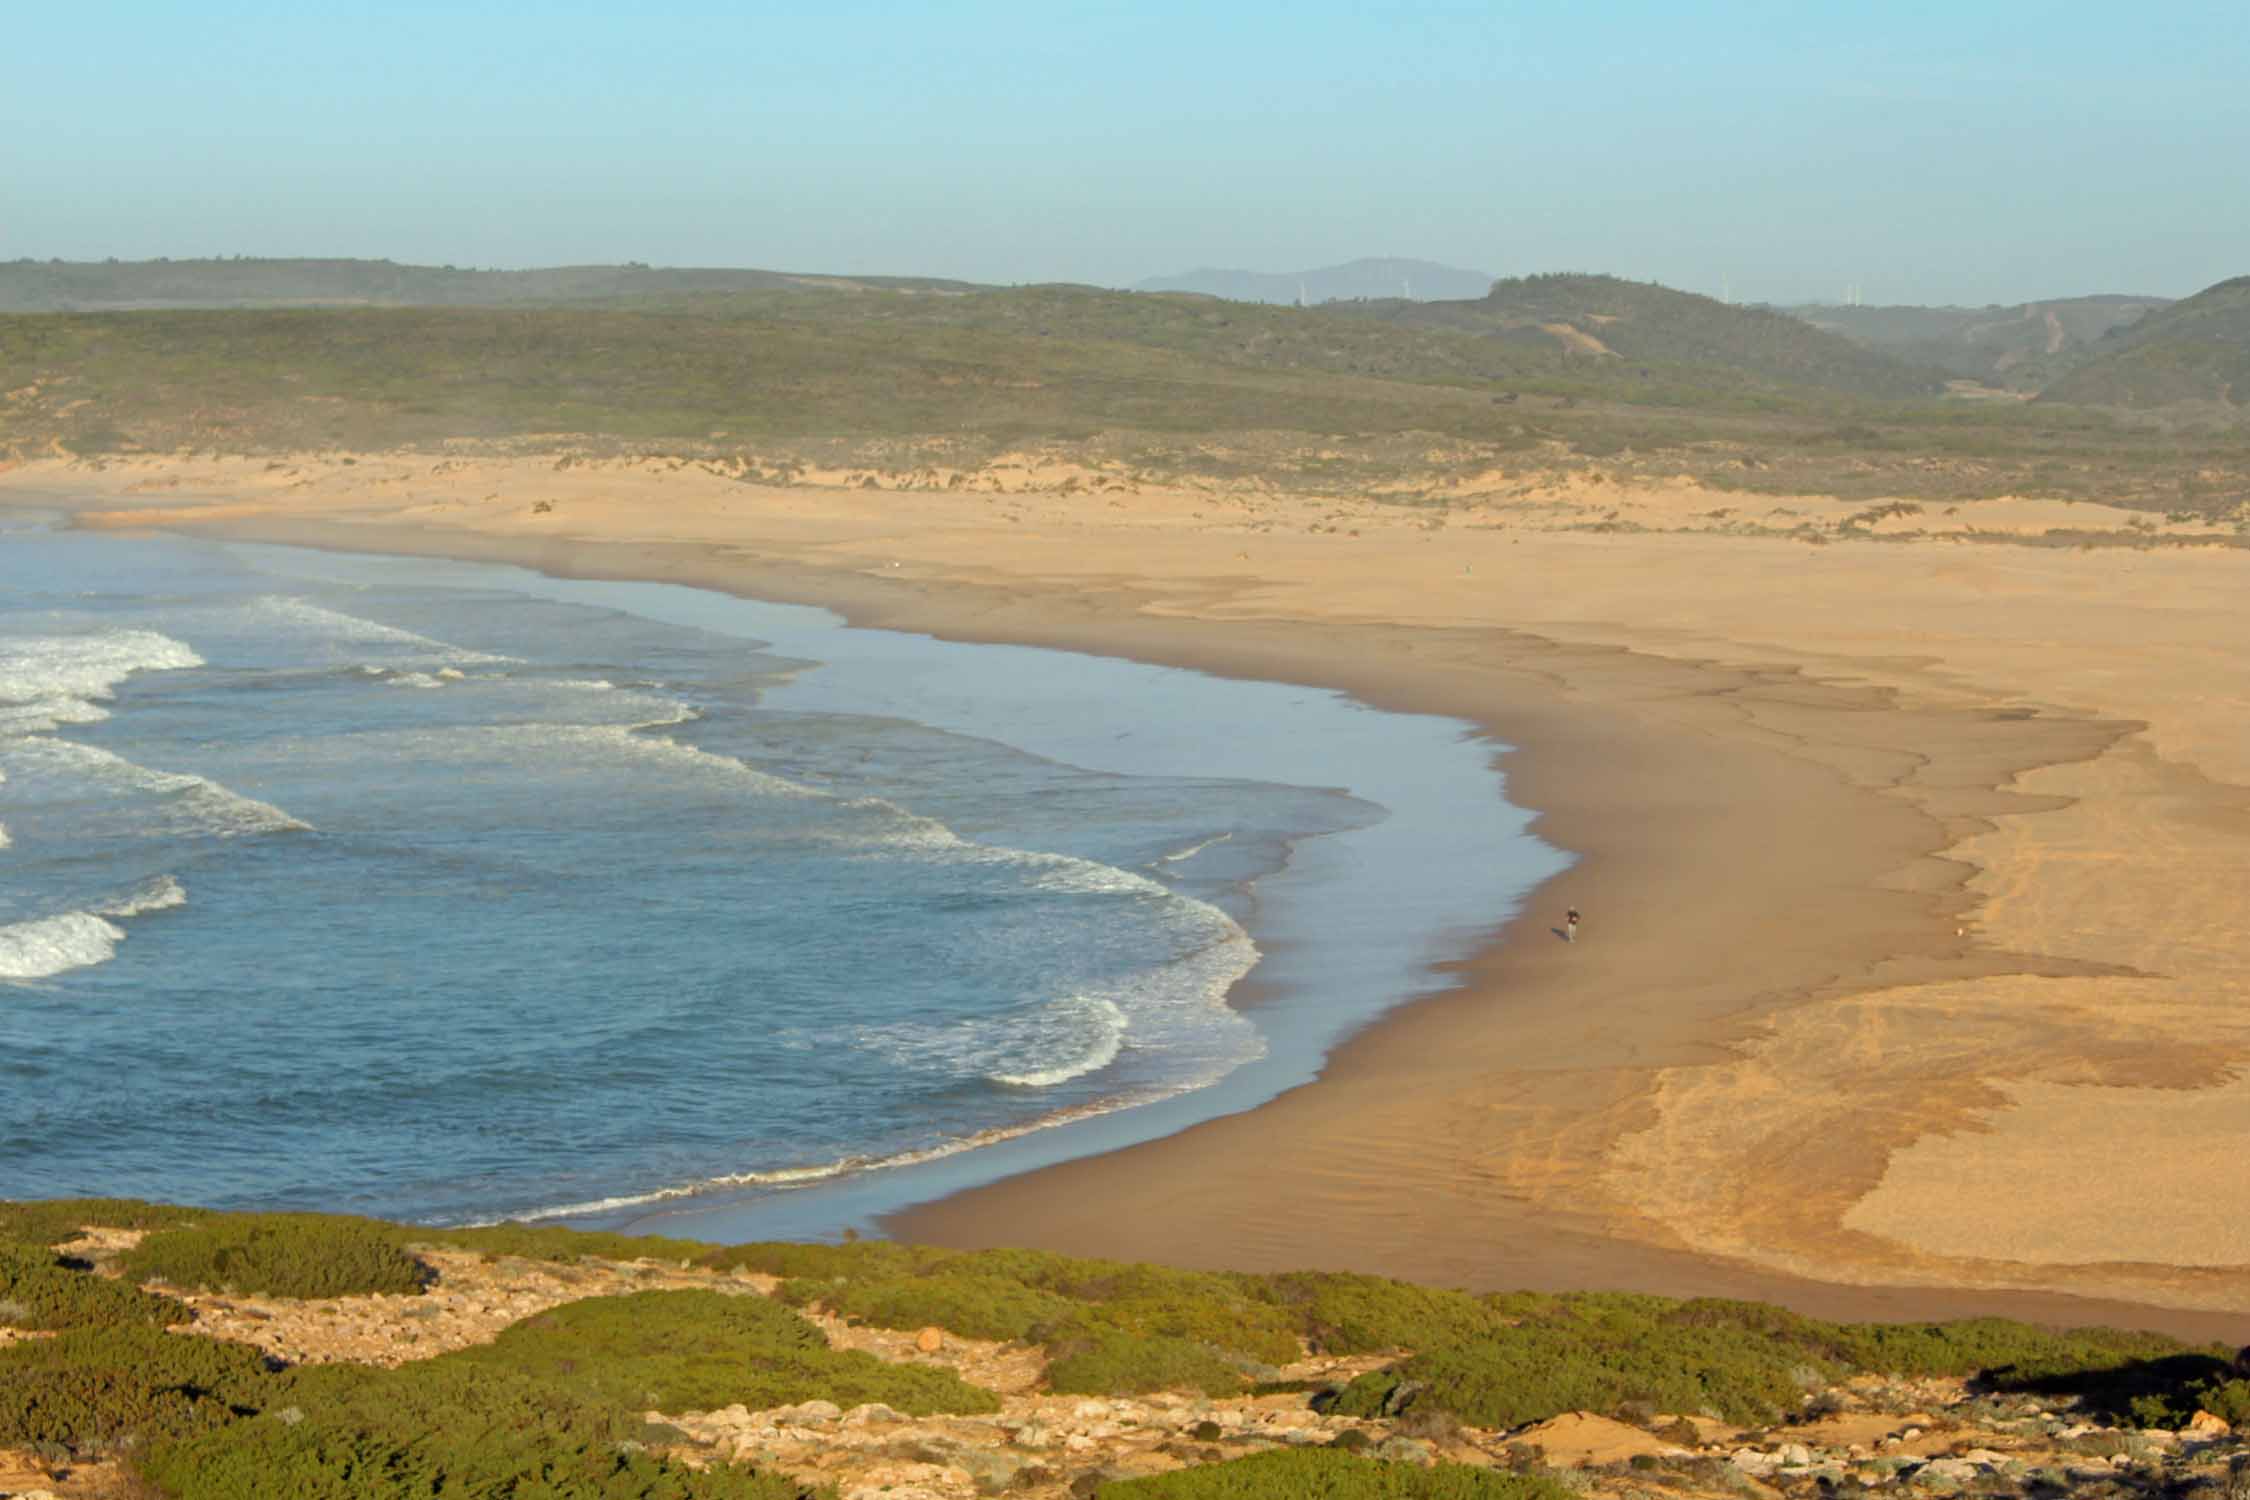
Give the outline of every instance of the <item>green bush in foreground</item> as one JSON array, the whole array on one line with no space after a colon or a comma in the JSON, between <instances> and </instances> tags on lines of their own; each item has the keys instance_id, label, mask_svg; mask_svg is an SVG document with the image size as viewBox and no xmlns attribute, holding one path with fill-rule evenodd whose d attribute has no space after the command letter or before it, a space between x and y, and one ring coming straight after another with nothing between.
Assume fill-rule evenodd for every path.
<instances>
[{"instance_id":1,"label":"green bush in foreground","mask_svg":"<svg viewBox=\"0 0 2250 1500\"><path fill-rule=\"evenodd\" d=\"M280 1213L216 1215L202 1223L152 1234L119 1262L128 1276L187 1288L294 1298L322 1298L375 1293L414 1294L424 1289L425 1269L395 1243L396 1227L376 1221L343 1216Z\"/></svg>"},{"instance_id":2,"label":"green bush in foreground","mask_svg":"<svg viewBox=\"0 0 2250 1500\"><path fill-rule=\"evenodd\" d=\"M1165 1390L1193 1389L1212 1396L1236 1395L1248 1384L1238 1368L1204 1344L1180 1338L1140 1336L1098 1326L1088 1326L1049 1342L1048 1387L1057 1394L1130 1395Z\"/></svg>"},{"instance_id":3,"label":"green bush in foreground","mask_svg":"<svg viewBox=\"0 0 2250 1500\"><path fill-rule=\"evenodd\" d=\"M1793 1409L1810 1385L1852 1373L1978 1376L1997 1388L2045 1390L2082 1396L2100 1409L2123 1413L2139 1395L2181 1401L2194 1380L2215 1375L2219 1362L2160 1335L2094 1329L2057 1331L1992 1318L1935 1324L1835 1324L1761 1304L1710 1299L1681 1302L1651 1296L1588 1293L1557 1296L1522 1294L1490 1299L1489 1307L1508 1322L1478 1334L1427 1346L1406 1360L1352 1382L1337 1405L1346 1414L1396 1413L1420 1402L1481 1426L1514 1426L1576 1408L1611 1410L1628 1401L1748 1422L1768 1420Z\"/></svg>"},{"instance_id":4,"label":"green bush in foreground","mask_svg":"<svg viewBox=\"0 0 2250 1500\"><path fill-rule=\"evenodd\" d=\"M679 1289L588 1299L551 1309L510 1326L492 1343L443 1356L435 1363L506 1369L541 1381L573 1397L624 1412L711 1410L738 1403L757 1409L823 1398L845 1407L876 1401L914 1415L997 1411L998 1397L929 1365L892 1365L863 1352L831 1350L816 1327L768 1298Z\"/></svg>"},{"instance_id":5,"label":"green bush in foreground","mask_svg":"<svg viewBox=\"0 0 2250 1500\"><path fill-rule=\"evenodd\" d=\"M1158 1476L1107 1483L1097 1491L1098 1500L1495 1500L1568 1500L1574 1492L1544 1478L1500 1473L1464 1465L1441 1464L1431 1468L1354 1457L1332 1448L1277 1449L1219 1464L1193 1467Z\"/></svg>"},{"instance_id":6,"label":"green bush in foreground","mask_svg":"<svg viewBox=\"0 0 2250 1500\"><path fill-rule=\"evenodd\" d=\"M1054 1326L1062 1329L1098 1325L1141 1336L1186 1339L1268 1363L1286 1363L1301 1357L1300 1318L1268 1297L1260 1279L1152 1265L1060 1256L1039 1252L1001 1250L978 1252L947 1264L945 1269L1011 1277L1082 1305L1076 1317Z\"/></svg>"},{"instance_id":7,"label":"green bush in foreground","mask_svg":"<svg viewBox=\"0 0 2250 1500\"><path fill-rule=\"evenodd\" d=\"M1293 1313L1309 1341L1321 1352L1340 1354L1370 1353L1394 1349L1424 1349L1489 1332L1507 1321L1487 1301L1464 1293L1424 1287L1376 1276L1339 1272L1282 1273L1262 1279L1266 1295Z\"/></svg>"},{"instance_id":8,"label":"green bush in foreground","mask_svg":"<svg viewBox=\"0 0 2250 1500\"><path fill-rule=\"evenodd\" d=\"M232 1421L239 1413L258 1409L272 1381L260 1354L245 1346L130 1325L66 1330L55 1337L0 1346L0 1446L57 1445L81 1456L190 1434Z\"/></svg>"},{"instance_id":9,"label":"green bush in foreground","mask_svg":"<svg viewBox=\"0 0 2250 1500\"><path fill-rule=\"evenodd\" d=\"M2016 1381L2044 1379L2179 1354L2185 1346L2163 1335L2099 1328L2052 1330L2001 1319L1974 1319L1932 1324L1848 1324L1837 1329L1838 1352L1857 1368L1896 1375L1954 1375L1981 1373Z\"/></svg>"},{"instance_id":10,"label":"green bush in foreground","mask_svg":"<svg viewBox=\"0 0 2250 1500\"><path fill-rule=\"evenodd\" d=\"M151 1230L173 1227L211 1217L210 1211L133 1199L85 1198L30 1201L0 1201L0 1238L38 1245L55 1245L80 1237L88 1227L134 1230Z\"/></svg>"},{"instance_id":11,"label":"green bush in foreground","mask_svg":"<svg viewBox=\"0 0 2250 1500\"><path fill-rule=\"evenodd\" d=\"M0 1326L33 1330L138 1323L160 1326L186 1320L186 1310L175 1300L145 1292L128 1282L109 1279L63 1265L51 1249L0 1241Z\"/></svg>"},{"instance_id":12,"label":"green bush in foreground","mask_svg":"<svg viewBox=\"0 0 2250 1500\"><path fill-rule=\"evenodd\" d=\"M308 1369L278 1381L266 1413L157 1447L135 1462L138 1469L176 1500L413 1500L435 1496L475 1497L479 1500L795 1500L803 1491L793 1482L728 1464L697 1471L645 1451L667 1433L626 1414L579 1400L510 1372L435 1361L385 1371L337 1365Z\"/></svg>"}]
</instances>

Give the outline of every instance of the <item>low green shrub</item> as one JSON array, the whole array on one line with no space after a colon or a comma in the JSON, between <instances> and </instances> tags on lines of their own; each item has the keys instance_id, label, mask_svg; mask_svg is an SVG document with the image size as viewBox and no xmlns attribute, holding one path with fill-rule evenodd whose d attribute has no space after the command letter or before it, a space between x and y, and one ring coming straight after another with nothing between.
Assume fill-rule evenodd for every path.
<instances>
[{"instance_id":1,"label":"low green shrub","mask_svg":"<svg viewBox=\"0 0 2250 1500\"><path fill-rule=\"evenodd\" d=\"M2199 1410L2207 1411L2230 1424L2238 1433L2250 1425L2250 1379L2237 1378L2228 1380L2212 1379L2199 1382L2187 1393Z\"/></svg>"},{"instance_id":2,"label":"low green shrub","mask_svg":"<svg viewBox=\"0 0 2250 1500\"><path fill-rule=\"evenodd\" d=\"M943 1370L921 1365L890 1364L862 1352L830 1350L817 1327L765 1297L676 1289L588 1299L541 1312L506 1329L493 1343L442 1356L438 1361L509 1370L544 1382L571 1396L625 1412L711 1410L738 1403L757 1409L823 1398L845 1407L876 1401L914 1415L997 1411L997 1397Z\"/></svg>"},{"instance_id":3,"label":"low green shrub","mask_svg":"<svg viewBox=\"0 0 2250 1500\"><path fill-rule=\"evenodd\" d=\"M467 1228L400 1227L394 1238L404 1248L424 1247L462 1249L492 1257L513 1257L563 1264L589 1258L628 1262L644 1259L680 1263L700 1262L724 1249L706 1242L577 1230L561 1226L508 1223Z\"/></svg>"},{"instance_id":4,"label":"low green shrub","mask_svg":"<svg viewBox=\"0 0 2250 1500\"><path fill-rule=\"evenodd\" d=\"M1131 1395L1163 1390L1192 1389L1214 1396L1238 1394L1248 1384L1239 1369L1205 1344L1176 1337L1135 1335L1097 1324L1081 1324L1074 1330L1052 1336L1048 1342L1050 1357L1045 1376L1050 1389L1058 1394Z\"/></svg>"},{"instance_id":5,"label":"low green shrub","mask_svg":"<svg viewBox=\"0 0 2250 1500\"><path fill-rule=\"evenodd\" d=\"M426 1269L395 1242L397 1226L346 1216L276 1213L217 1215L199 1224L153 1233L119 1262L129 1276L190 1288L295 1298L322 1298L375 1293L412 1294L423 1290Z\"/></svg>"},{"instance_id":6,"label":"low green shrub","mask_svg":"<svg viewBox=\"0 0 2250 1500\"><path fill-rule=\"evenodd\" d=\"M1573 1492L1542 1477L1501 1473L1465 1465L1440 1464L1430 1468L1361 1458L1334 1448L1295 1448L1274 1450L1221 1463L1187 1468L1154 1477L1109 1482L1096 1491L1099 1500L1294 1500L1298 1497L1316 1497L1320 1500L1569 1500Z\"/></svg>"},{"instance_id":7,"label":"low green shrub","mask_svg":"<svg viewBox=\"0 0 2250 1500\"><path fill-rule=\"evenodd\" d=\"M1428 1288L1375 1276L1335 1272L1295 1272L1262 1278L1262 1293L1292 1313L1307 1340L1321 1353L1352 1354L1397 1349L1423 1349L1474 1337L1501 1326L1505 1320L1487 1301L1464 1293Z\"/></svg>"},{"instance_id":8,"label":"low green shrub","mask_svg":"<svg viewBox=\"0 0 2250 1500\"><path fill-rule=\"evenodd\" d=\"M1976 1319L1934 1324L1850 1324L1839 1328L1838 1352L1854 1366L1874 1372L1905 1375L1988 1375L1996 1379L2027 1381L2077 1374L2134 1361L2154 1360L2185 1352L2187 1346L2164 1335L2099 1328L2052 1330L2003 1319Z\"/></svg>"},{"instance_id":9,"label":"low green shrub","mask_svg":"<svg viewBox=\"0 0 2250 1500\"><path fill-rule=\"evenodd\" d=\"M23 1201L0 1201L0 1238L40 1245L55 1245L80 1237L88 1227L130 1230L151 1230L173 1227L211 1217L208 1210L119 1198L83 1198Z\"/></svg>"},{"instance_id":10,"label":"low green shrub","mask_svg":"<svg viewBox=\"0 0 2250 1500\"><path fill-rule=\"evenodd\" d=\"M1286 1363L1302 1356L1298 1317L1266 1296L1260 1278L1019 1250L991 1250L962 1255L943 1264L942 1273L1017 1282L1036 1291L1081 1304L1073 1314L1050 1317L1049 1332L1098 1323L1129 1334L1187 1339L1269 1363ZM1050 1335L1035 1328L1031 1336L1047 1341Z\"/></svg>"},{"instance_id":11,"label":"low green shrub","mask_svg":"<svg viewBox=\"0 0 2250 1500\"><path fill-rule=\"evenodd\" d=\"M933 1324L968 1337L1048 1342L1098 1324L1126 1334L1189 1340L1263 1362L1286 1363L1302 1355L1298 1314L1267 1295L1262 1279L1013 1249L961 1252L867 1242L833 1246L762 1245L735 1247L704 1262L720 1266L742 1265L786 1277L781 1296L799 1306L816 1302L841 1316L885 1327L910 1328Z\"/></svg>"},{"instance_id":12,"label":"low green shrub","mask_svg":"<svg viewBox=\"0 0 2250 1500\"><path fill-rule=\"evenodd\" d=\"M1426 1343L1410 1358L1351 1383L1337 1405L1347 1415L1395 1414L1414 1404L1440 1405L1481 1426L1511 1426L1577 1408L1609 1411L1627 1402L1647 1402L1662 1410L1709 1412L1740 1422L1767 1421L1794 1408L1808 1383L1855 1373L1976 1376L1994 1388L2069 1394L2119 1416L2140 1399L2192 1416L2194 1391L2220 1369L2214 1353L2196 1354L2164 1336L2099 1329L2056 1331L1994 1318L1939 1324L1836 1324L1764 1304L1716 1299L1681 1301L1635 1294L1587 1293L1552 1295L1526 1293L1485 1299L1485 1307L1501 1324L1468 1337Z\"/></svg>"},{"instance_id":13,"label":"low green shrub","mask_svg":"<svg viewBox=\"0 0 2250 1500\"><path fill-rule=\"evenodd\" d=\"M177 1301L143 1291L129 1282L114 1280L64 1265L50 1248L0 1241L0 1326L37 1330L133 1323L161 1326L187 1320L187 1311Z\"/></svg>"},{"instance_id":14,"label":"low green shrub","mask_svg":"<svg viewBox=\"0 0 2250 1500\"><path fill-rule=\"evenodd\" d=\"M479 1500L796 1500L803 1490L795 1482L727 1464L697 1471L645 1450L667 1433L606 1406L577 1399L509 1371L429 1361L384 1371L344 1365L311 1368L281 1379L264 1414L158 1446L135 1461L136 1468L176 1500L420 1500L433 1496L475 1497Z\"/></svg>"},{"instance_id":15,"label":"low green shrub","mask_svg":"<svg viewBox=\"0 0 2250 1500\"><path fill-rule=\"evenodd\" d=\"M1080 1303L1000 1277L939 1272L928 1275L844 1281L808 1278L785 1281L778 1293L783 1300L800 1307L816 1302L837 1316L883 1328L914 1330L932 1324L966 1337L995 1340L1022 1340L1077 1313Z\"/></svg>"},{"instance_id":16,"label":"low green shrub","mask_svg":"<svg viewBox=\"0 0 2250 1500\"><path fill-rule=\"evenodd\" d=\"M259 1352L246 1346L129 1324L112 1327L68 1329L52 1338L19 1342L0 1348L0 1446L56 1445L83 1456L210 1429L261 1407L273 1381Z\"/></svg>"},{"instance_id":17,"label":"low green shrub","mask_svg":"<svg viewBox=\"0 0 2250 1500\"><path fill-rule=\"evenodd\" d=\"M1565 1297L1518 1296L1491 1300L1491 1312L1516 1320L1472 1338L1426 1348L1398 1364L1353 1381L1336 1407L1349 1415L1395 1414L1419 1403L1443 1408L1478 1426L1508 1427L1581 1408L1608 1412L1632 1400L1665 1410L1714 1413L1739 1422L1771 1420L1801 1399L1804 1379L1840 1375L1844 1364L1823 1348L1816 1325L1775 1308L1710 1301L1692 1304L1630 1294L1579 1294Z\"/></svg>"},{"instance_id":18,"label":"low green shrub","mask_svg":"<svg viewBox=\"0 0 2250 1500\"><path fill-rule=\"evenodd\" d=\"M1234 1295L1151 1294L1091 1304L1080 1318L1141 1336L1181 1338L1272 1365L1289 1364L1302 1357L1305 1349L1297 1331L1297 1320L1282 1308Z\"/></svg>"}]
</instances>

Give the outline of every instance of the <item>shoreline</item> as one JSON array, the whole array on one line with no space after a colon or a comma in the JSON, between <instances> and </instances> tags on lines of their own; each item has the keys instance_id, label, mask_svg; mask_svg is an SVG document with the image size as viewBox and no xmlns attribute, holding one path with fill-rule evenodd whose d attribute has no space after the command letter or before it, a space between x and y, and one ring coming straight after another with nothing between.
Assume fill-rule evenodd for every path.
<instances>
[{"instance_id":1,"label":"shoreline","mask_svg":"<svg viewBox=\"0 0 2250 1500\"><path fill-rule=\"evenodd\" d=\"M1669 1142L1666 1090L1742 1065L1795 1017L1858 1005L1869 994L2116 979L2121 966L2087 953L2010 951L1967 929L1985 868L1961 854L2014 816L2074 806L2025 779L2118 756L2146 724L1968 691L1911 693L1787 649L1718 652L1684 629L1672 655L1625 643L1606 622L1570 641L1504 624L1372 619L1356 598L1324 620L1255 597L1259 580L1128 578L1075 589L923 555L907 577L876 576L864 549L842 558L782 536L753 547L721 535L654 542L497 533L394 519L308 519L254 506L187 507L173 494L162 522L251 540L509 562L556 574L675 582L834 609L855 624L1074 650L1341 690L1376 707L1460 718L1517 747L1506 765L1511 800L1538 813L1535 832L1579 858L1460 968L1464 987L1394 1009L1333 1052L1319 1079L1256 1110L911 1209L890 1221L900 1236L944 1243L1005 1243L1250 1270L1292 1265L1346 1267L1466 1286L1608 1287L1764 1298L1828 1316L1925 1317L1993 1311L2049 1321L2122 1322L2237 1340L2250 1334L2241 1266L2123 1261L2065 1266L1918 1251L1850 1227L1900 1146L1879 1136L1770 1142L1771 1185L1691 1162L1658 1185L1678 1201L1703 1197L1745 1242L1745 1254L1619 1172L1633 1142ZM2151 1051L2136 1061L2171 1089L2210 1088L2228 1076L2223 1055L2202 1072ZM1979 1075L1955 1070L1953 1121L2000 1101ZM1568 948L1538 931L1567 905L1588 913L1583 941ZM1910 1100L1943 1128L1948 1103L1928 1090ZM61 509L120 499L114 488L62 502Z\"/></svg>"}]
</instances>

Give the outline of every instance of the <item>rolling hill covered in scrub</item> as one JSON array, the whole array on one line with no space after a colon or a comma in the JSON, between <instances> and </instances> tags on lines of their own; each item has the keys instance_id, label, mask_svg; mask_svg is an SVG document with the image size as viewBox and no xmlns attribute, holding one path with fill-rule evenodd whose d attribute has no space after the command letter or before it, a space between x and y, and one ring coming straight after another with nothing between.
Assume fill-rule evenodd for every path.
<instances>
[{"instance_id":1,"label":"rolling hill covered in scrub","mask_svg":"<svg viewBox=\"0 0 2250 1500\"><path fill-rule=\"evenodd\" d=\"M1828 331L1911 364L1937 367L1956 377L2019 391L2038 391L2114 330L2125 329L2172 299L2145 296L2099 295L1976 308L1945 306L1797 306L1778 309Z\"/></svg>"},{"instance_id":2,"label":"rolling hill covered in scrub","mask_svg":"<svg viewBox=\"0 0 2250 1500\"><path fill-rule=\"evenodd\" d=\"M1814 389L1873 398L1900 399L1937 395L1943 376L1933 368L1905 363L1784 314L1604 275L1556 274L1501 280L1480 300L1428 303L1372 301L1335 310L1406 327L1454 329L1536 348L1557 349L1593 362L1612 360L1633 365L1660 363L1730 371L1777 387Z\"/></svg>"},{"instance_id":3,"label":"rolling hill covered in scrub","mask_svg":"<svg viewBox=\"0 0 2250 1500\"><path fill-rule=\"evenodd\" d=\"M2084 360L2041 392L2041 401L2142 408L2184 403L2222 403L2235 407L2250 407L2250 275L2227 280L2110 333L2090 350Z\"/></svg>"},{"instance_id":4,"label":"rolling hill covered in scrub","mask_svg":"<svg viewBox=\"0 0 2250 1500\"><path fill-rule=\"evenodd\" d=\"M743 290L667 289L596 301L505 306L322 306L0 314L0 460L102 454L360 452L482 444L802 465L971 466L1021 446L1132 470L1158 482L1271 484L1314 492L1416 494L1437 470L1461 464L1531 475L1601 466L1611 477L1679 477L1730 490L1946 502L2022 493L2229 515L2250 495L2250 427L2209 402L2189 419L2067 403L1947 399L1943 380L1781 315L1604 277L1543 277L1498 284L1489 298L1449 303L1342 303L1306 309L1065 285L930 293L831 280Z\"/></svg>"}]
</instances>

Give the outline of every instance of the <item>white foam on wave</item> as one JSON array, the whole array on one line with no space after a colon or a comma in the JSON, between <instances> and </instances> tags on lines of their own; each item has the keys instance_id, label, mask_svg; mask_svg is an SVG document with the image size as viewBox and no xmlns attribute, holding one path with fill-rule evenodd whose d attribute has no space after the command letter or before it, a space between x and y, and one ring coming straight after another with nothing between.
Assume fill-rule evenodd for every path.
<instances>
[{"instance_id":1,"label":"white foam on wave","mask_svg":"<svg viewBox=\"0 0 2250 1500\"><path fill-rule=\"evenodd\" d=\"M0 981L25 981L47 978L110 961L126 934L116 921L185 905L187 898L184 888L171 876L160 876L118 899L87 910L74 911L0 927Z\"/></svg>"},{"instance_id":2,"label":"white foam on wave","mask_svg":"<svg viewBox=\"0 0 2250 1500\"><path fill-rule=\"evenodd\" d=\"M965 839L941 821L913 813L881 797L857 797L841 804L849 808L878 811L891 823L876 835L846 834L838 837L860 845L869 857L919 853L940 856L950 862L1014 866L1030 872L1030 884L1036 889L1087 894L1133 894L1187 902L1226 927L1234 927L1232 920L1216 908L1180 895L1162 882L1127 869L1072 855L984 844Z\"/></svg>"},{"instance_id":3,"label":"white foam on wave","mask_svg":"<svg viewBox=\"0 0 2250 1500\"><path fill-rule=\"evenodd\" d=\"M1103 1069L1115 1061L1124 1047L1129 1025L1127 1015L1112 999L1096 996L1073 995L1057 1003L1053 1009L1060 1013L1059 1021L1061 1058L1016 1072L995 1071L986 1075L995 1084L1023 1088L1051 1087Z\"/></svg>"},{"instance_id":4,"label":"white foam on wave","mask_svg":"<svg viewBox=\"0 0 2250 1500\"><path fill-rule=\"evenodd\" d=\"M440 664L454 665L510 663L517 658L460 647L411 631L334 610L295 596L265 595L248 602L243 608L254 615L285 622L325 643L339 647L378 646L402 648Z\"/></svg>"},{"instance_id":5,"label":"white foam on wave","mask_svg":"<svg viewBox=\"0 0 2250 1500\"><path fill-rule=\"evenodd\" d=\"M504 1220L486 1220L479 1223L530 1222L591 1216L742 1188L784 1190L808 1186L852 1174L908 1168L1027 1136L1038 1131L1158 1101L1182 1090L1149 1090L1052 1112L1032 1121L978 1131L929 1146L886 1155L857 1154L814 1165L723 1174L691 1183L672 1185L644 1192L531 1210Z\"/></svg>"},{"instance_id":6,"label":"white foam on wave","mask_svg":"<svg viewBox=\"0 0 2250 1500\"><path fill-rule=\"evenodd\" d=\"M1170 864L1183 862L1211 847L1230 840L1234 835L1229 830L1159 856L1157 864Z\"/></svg>"},{"instance_id":7,"label":"white foam on wave","mask_svg":"<svg viewBox=\"0 0 2250 1500\"><path fill-rule=\"evenodd\" d=\"M66 724L98 723L110 715L98 702L112 697L117 686L135 672L187 669L204 665L203 658L184 643L154 631L127 629L81 635L0 637L0 735L44 734Z\"/></svg>"},{"instance_id":8,"label":"white foam on wave","mask_svg":"<svg viewBox=\"0 0 2250 1500\"><path fill-rule=\"evenodd\" d=\"M152 912L173 909L186 904L187 894L183 886L172 876L158 876L117 901L95 908L94 914L102 917L129 918Z\"/></svg>"},{"instance_id":9,"label":"white foam on wave","mask_svg":"<svg viewBox=\"0 0 2250 1500\"><path fill-rule=\"evenodd\" d=\"M651 732L700 719L700 713L684 701L649 698L650 707L669 703L663 717L635 723L611 725L544 724L503 731L514 736L534 735L541 744L574 744L666 770L722 780L733 790L750 795L785 800L824 799L824 793L757 769L738 758L703 750Z\"/></svg>"},{"instance_id":10,"label":"white foam on wave","mask_svg":"<svg viewBox=\"0 0 2250 1500\"><path fill-rule=\"evenodd\" d=\"M417 671L411 671L388 676L384 679L387 686L423 689L441 689L447 684L438 676Z\"/></svg>"},{"instance_id":11,"label":"white foam on wave","mask_svg":"<svg viewBox=\"0 0 2250 1500\"><path fill-rule=\"evenodd\" d=\"M0 927L0 980L19 981L41 979L108 961L125 935L122 929L94 913L77 911Z\"/></svg>"},{"instance_id":12,"label":"white foam on wave","mask_svg":"<svg viewBox=\"0 0 2250 1500\"><path fill-rule=\"evenodd\" d=\"M149 832L237 837L285 831L307 831L311 826L275 806L240 794L200 775L153 770L101 748L38 736L10 744L9 753L18 761L54 773L99 782L120 790L148 793L163 800L160 817L150 822Z\"/></svg>"}]
</instances>

